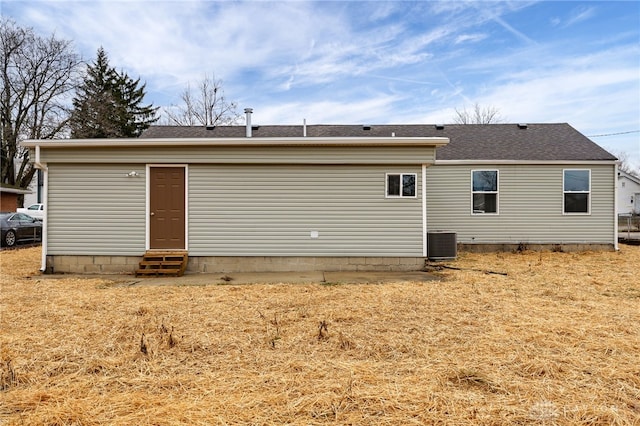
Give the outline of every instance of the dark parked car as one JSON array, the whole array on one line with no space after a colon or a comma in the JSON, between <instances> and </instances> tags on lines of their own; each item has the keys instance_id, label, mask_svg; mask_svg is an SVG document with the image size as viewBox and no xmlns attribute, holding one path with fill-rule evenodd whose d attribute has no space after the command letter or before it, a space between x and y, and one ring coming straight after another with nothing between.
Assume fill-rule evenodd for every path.
<instances>
[{"instance_id":1,"label":"dark parked car","mask_svg":"<svg viewBox=\"0 0 640 426\"><path fill-rule=\"evenodd\" d=\"M0 215L0 231L1 237L0 244L9 247L13 246L17 243L26 241L37 242L42 240L42 222L24 213L12 213L2 212Z\"/></svg>"}]
</instances>

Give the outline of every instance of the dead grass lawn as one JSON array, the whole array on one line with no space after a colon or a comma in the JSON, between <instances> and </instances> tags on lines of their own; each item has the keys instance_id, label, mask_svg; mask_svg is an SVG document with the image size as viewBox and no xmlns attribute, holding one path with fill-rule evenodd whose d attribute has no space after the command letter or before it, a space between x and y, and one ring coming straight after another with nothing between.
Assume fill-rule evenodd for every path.
<instances>
[{"instance_id":1,"label":"dead grass lawn","mask_svg":"<svg viewBox=\"0 0 640 426\"><path fill-rule=\"evenodd\" d=\"M470 425L538 424L555 425L640 425L640 247L622 246L621 252L579 253L463 254L452 266L507 272L507 276L470 271L445 271L441 282L370 285L286 285L119 287L104 279L45 278L39 275L40 251L38 247L0 253L0 425L74 425L343 424L414 425L431 424Z\"/></svg>"}]
</instances>

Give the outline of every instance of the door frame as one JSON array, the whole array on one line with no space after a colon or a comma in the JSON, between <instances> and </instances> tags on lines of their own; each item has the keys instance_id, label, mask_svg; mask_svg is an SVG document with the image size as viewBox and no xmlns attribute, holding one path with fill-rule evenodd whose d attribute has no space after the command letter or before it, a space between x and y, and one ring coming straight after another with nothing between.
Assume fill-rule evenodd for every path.
<instances>
[{"instance_id":1,"label":"door frame","mask_svg":"<svg viewBox=\"0 0 640 426\"><path fill-rule=\"evenodd\" d=\"M145 177L146 175L146 203L145 212L146 216L145 221L145 225L146 229L145 234L145 249L146 251L150 250L150 196L151 190L150 173L150 169L153 168L169 167L184 168L185 196L184 204L185 214L185 228L184 232L185 240L185 245L184 250L188 250L189 246L189 235L188 231L189 227L188 223L189 221L189 210L188 195L189 181L188 164L168 164L164 163L162 164L146 164Z\"/></svg>"}]
</instances>

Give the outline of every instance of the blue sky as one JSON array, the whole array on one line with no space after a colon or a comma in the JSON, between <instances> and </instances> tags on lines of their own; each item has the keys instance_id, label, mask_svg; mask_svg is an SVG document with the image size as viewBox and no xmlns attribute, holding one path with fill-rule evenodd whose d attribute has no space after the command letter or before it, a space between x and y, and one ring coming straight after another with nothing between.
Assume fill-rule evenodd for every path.
<instances>
[{"instance_id":1,"label":"blue sky","mask_svg":"<svg viewBox=\"0 0 640 426\"><path fill-rule=\"evenodd\" d=\"M591 138L614 152L626 152L636 167L640 167L640 1L497 2L479 1L418 2L382 1L303 2L173 1L63 1L0 0L1 13L45 35L55 32L57 36L73 40L78 51L90 62L101 45L109 53L111 64L147 82L147 101L159 107L177 103L188 82L195 84L208 73L223 81L226 97L238 102L240 109L254 107L253 123L262 124L329 123L451 123L457 108L472 108L475 103L498 108L505 122L567 122L588 136L625 133Z\"/></svg>"}]
</instances>

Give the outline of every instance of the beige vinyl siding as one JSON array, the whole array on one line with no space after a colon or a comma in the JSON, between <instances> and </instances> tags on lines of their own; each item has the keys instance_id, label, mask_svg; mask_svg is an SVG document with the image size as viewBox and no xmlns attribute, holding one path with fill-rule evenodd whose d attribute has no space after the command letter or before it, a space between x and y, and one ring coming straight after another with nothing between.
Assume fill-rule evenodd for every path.
<instances>
[{"instance_id":1,"label":"beige vinyl siding","mask_svg":"<svg viewBox=\"0 0 640 426\"><path fill-rule=\"evenodd\" d=\"M124 164L113 165L95 164L49 164L48 169L48 255L141 255L145 250L145 204L146 200L145 169L144 165ZM125 176L131 171L137 171L140 175L136 177Z\"/></svg>"},{"instance_id":2,"label":"beige vinyl siding","mask_svg":"<svg viewBox=\"0 0 640 426\"><path fill-rule=\"evenodd\" d=\"M385 173L417 173L417 191L420 195L420 166L387 166L291 165L270 166L196 165L191 164L189 170L189 253L196 256L422 256L422 206L420 197L390 199L385 197ZM312 230L319 233L317 240L310 237Z\"/></svg>"},{"instance_id":3,"label":"beige vinyl siding","mask_svg":"<svg viewBox=\"0 0 640 426\"><path fill-rule=\"evenodd\" d=\"M434 162L435 149L430 147L400 146L356 147L352 146L336 147L307 146L303 147L200 147L187 146L183 147L161 147L145 148L139 147L125 148L121 147L105 148L42 148L41 161L47 163L171 163L198 164L224 163L231 164L360 164L417 164Z\"/></svg>"},{"instance_id":4,"label":"beige vinyl siding","mask_svg":"<svg viewBox=\"0 0 640 426\"><path fill-rule=\"evenodd\" d=\"M571 243L593 243L614 244L614 165L608 165L488 165L484 164L480 166L456 165L437 165L427 168L426 178L427 196L427 230L449 230L457 232L459 243L544 243L548 244ZM591 213L587 215L563 215L563 169L591 169ZM499 215L471 215L471 170L499 170Z\"/></svg>"}]
</instances>

